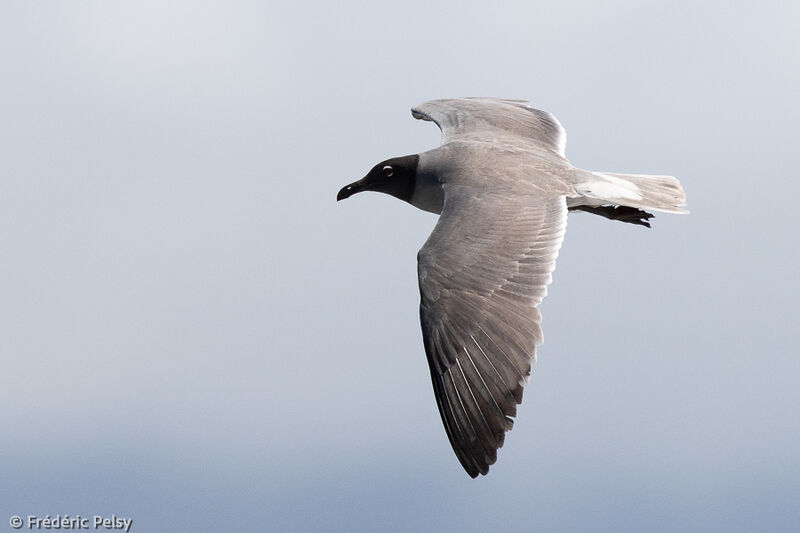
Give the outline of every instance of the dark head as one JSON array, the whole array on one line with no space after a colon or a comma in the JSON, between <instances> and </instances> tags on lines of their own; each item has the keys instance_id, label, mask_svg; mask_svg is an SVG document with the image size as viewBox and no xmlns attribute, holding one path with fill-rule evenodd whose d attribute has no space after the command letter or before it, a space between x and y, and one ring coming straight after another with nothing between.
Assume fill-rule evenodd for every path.
<instances>
[{"instance_id":1,"label":"dark head","mask_svg":"<svg viewBox=\"0 0 800 533\"><path fill-rule=\"evenodd\" d=\"M350 184L341 189L337 196L337 201L347 198L361 191L374 191L388 194L410 203L414 190L419 157L417 154L389 159L374 166L366 176L360 180Z\"/></svg>"}]
</instances>

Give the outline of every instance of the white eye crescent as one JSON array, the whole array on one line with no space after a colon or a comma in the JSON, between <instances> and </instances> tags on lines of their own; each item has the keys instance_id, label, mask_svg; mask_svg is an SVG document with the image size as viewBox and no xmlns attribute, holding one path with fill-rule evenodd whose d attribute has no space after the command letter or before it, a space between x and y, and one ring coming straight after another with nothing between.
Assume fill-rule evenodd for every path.
<instances>
[{"instance_id":1,"label":"white eye crescent","mask_svg":"<svg viewBox=\"0 0 800 533\"><path fill-rule=\"evenodd\" d=\"M393 175L393 169L391 166L387 165L388 166L384 166L383 169L382 169L385 176L390 177Z\"/></svg>"}]
</instances>

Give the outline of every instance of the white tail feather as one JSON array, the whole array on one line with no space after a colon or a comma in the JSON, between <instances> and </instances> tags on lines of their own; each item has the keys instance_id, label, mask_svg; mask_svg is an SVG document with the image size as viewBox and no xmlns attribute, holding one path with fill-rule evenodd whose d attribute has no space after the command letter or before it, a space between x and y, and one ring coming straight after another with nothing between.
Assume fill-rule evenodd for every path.
<instances>
[{"instance_id":1,"label":"white tail feather","mask_svg":"<svg viewBox=\"0 0 800 533\"><path fill-rule=\"evenodd\" d=\"M689 213L680 207L686 205L686 196L678 180L672 176L612 173L608 172L595 172L579 171L580 181L575 185L575 189L583 197L575 199L570 203L574 205L601 205L606 204L621 205L644 209L674 213Z\"/></svg>"}]
</instances>

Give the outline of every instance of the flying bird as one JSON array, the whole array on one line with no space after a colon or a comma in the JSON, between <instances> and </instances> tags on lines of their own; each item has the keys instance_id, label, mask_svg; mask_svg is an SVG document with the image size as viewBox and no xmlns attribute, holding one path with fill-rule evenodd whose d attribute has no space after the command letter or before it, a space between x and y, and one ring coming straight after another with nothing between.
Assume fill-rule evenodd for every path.
<instances>
[{"instance_id":1,"label":"flying bird","mask_svg":"<svg viewBox=\"0 0 800 533\"><path fill-rule=\"evenodd\" d=\"M670 176L594 172L573 167L565 157L566 132L552 114L532 108L528 101L488 98L430 100L411 109L412 117L436 123L442 132L441 146L422 153L388 159L375 165L364 178L340 189L337 202L362 191L381 191L441 217L418 254L421 329L439 413L456 456L470 477L487 474L512 424L535 358L537 345L543 341L539 305L546 294L565 232L568 212L578 210L633 224L650 227L651 212L684 213L685 195L678 180Z\"/></svg>"}]
</instances>

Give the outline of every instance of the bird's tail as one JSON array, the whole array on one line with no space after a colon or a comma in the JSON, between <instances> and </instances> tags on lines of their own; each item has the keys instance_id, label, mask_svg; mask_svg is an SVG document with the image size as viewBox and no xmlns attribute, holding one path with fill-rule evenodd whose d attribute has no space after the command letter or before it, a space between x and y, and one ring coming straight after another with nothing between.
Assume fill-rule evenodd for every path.
<instances>
[{"instance_id":1,"label":"bird's tail","mask_svg":"<svg viewBox=\"0 0 800 533\"><path fill-rule=\"evenodd\" d=\"M681 207L686 205L686 196L679 181L675 177L662 175L625 174L618 173L579 171L575 186L576 192L582 196L574 199L570 202L573 206L584 205L592 206L609 205L627 206L645 210L652 210L673 213L689 213Z\"/></svg>"}]
</instances>

